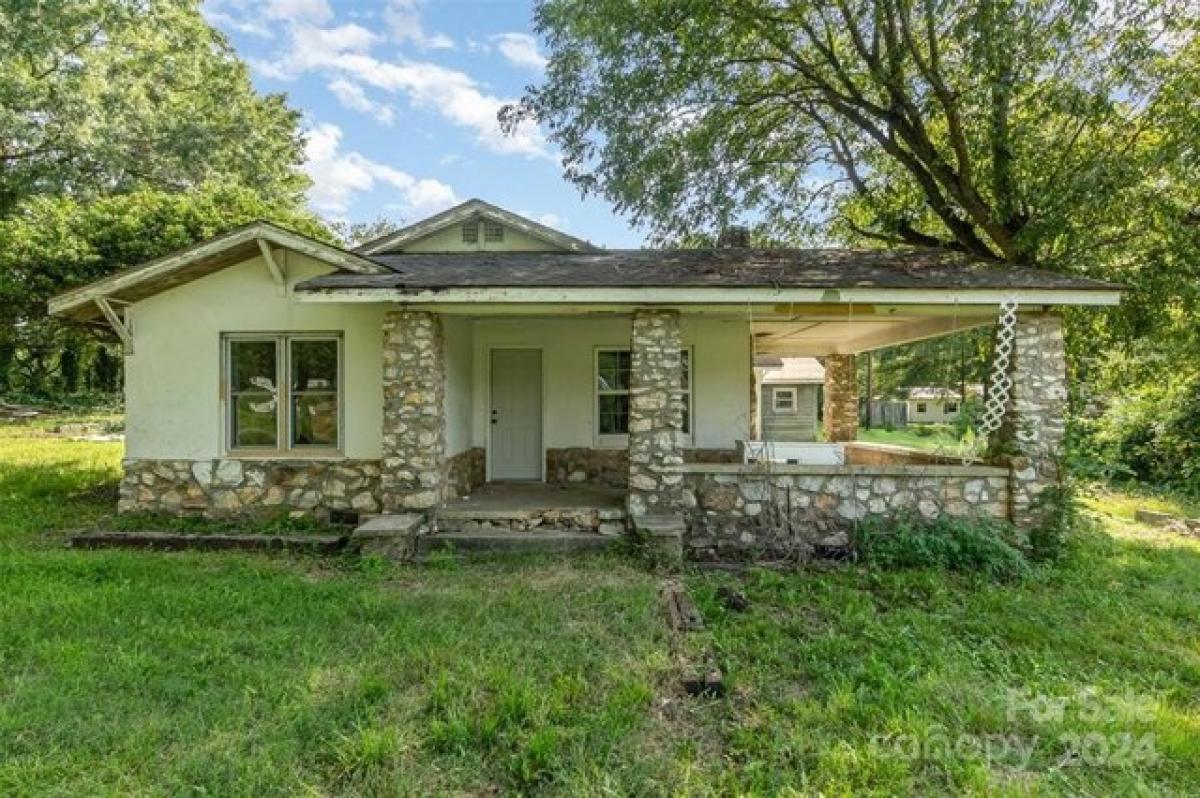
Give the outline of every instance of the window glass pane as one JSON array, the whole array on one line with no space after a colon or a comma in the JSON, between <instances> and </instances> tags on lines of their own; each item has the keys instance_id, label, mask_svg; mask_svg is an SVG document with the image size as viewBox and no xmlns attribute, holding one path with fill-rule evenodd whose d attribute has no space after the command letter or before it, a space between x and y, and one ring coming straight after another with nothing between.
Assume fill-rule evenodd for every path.
<instances>
[{"instance_id":1,"label":"window glass pane","mask_svg":"<svg viewBox=\"0 0 1200 798\"><path fill-rule=\"evenodd\" d=\"M235 340L230 342L231 387L234 392L251 391L275 392L276 388L276 345L274 340Z\"/></svg>"},{"instance_id":2,"label":"window glass pane","mask_svg":"<svg viewBox=\"0 0 1200 798\"><path fill-rule=\"evenodd\" d=\"M500 242L504 240L504 231L503 227L500 223L489 221L484 221L484 233L485 241L490 242Z\"/></svg>"},{"instance_id":3,"label":"window glass pane","mask_svg":"<svg viewBox=\"0 0 1200 798\"><path fill-rule=\"evenodd\" d=\"M275 398L268 394L247 394L238 396L234 400L233 427L233 447L275 447L277 430L277 404Z\"/></svg>"},{"instance_id":4,"label":"window glass pane","mask_svg":"<svg viewBox=\"0 0 1200 798\"><path fill-rule=\"evenodd\" d=\"M682 424L681 431L690 435L691 430L690 425L690 396L685 394L680 397L682 402L683 411L682 416Z\"/></svg>"},{"instance_id":5,"label":"window glass pane","mask_svg":"<svg viewBox=\"0 0 1200 798\"><path fill-rule=\"evenodd\" d=\"M461 224L461 239L463 243L476 243L478 239L478 229L477 222L472 221Z\"/></svg>"},{"instance_id":6,"label":"window glass pane","mask_svg":"<svg viewBox=\"0 0 1200 798\"><path fill-rule=\"evenodd\" d=\"M598 430L600 434L626 434L628 429L629 399L628 395L619 394L598 396L599 418Z\"/></svg>"},{"instance_id":7,"label":"window glass pane","mask_svg":"<svg viewBox=\"0 0 1200 798\"><path fill-rule=\"evenodd\" d=\"M312 394L292 397L292 425L293 445L313 445L336 446L338 442L338 415L336 394Z\"/></svg>"},{"instance_id":8,"label":"window glass pane","mask_svg":"<svg viewBox=\"0 0 1200 798\"><path fill-rule=\"evenodd\" d=\"M597 357L598 368L597 379L597 389L603 391L628 390L631 362L631 355L629 351L600 351Z\"/></svg>"},{"instance_id":9,"label":"window glass pane","mask_svg":"<svg viewBox=\"0 0 1200 798\"><path fill-rule=\"evenodd\" d=\"M336 391L338 370L338 342L334 340L308 340L298 339L291 342L291 370L292 390L297 391Z\"/></svg>"},{"instance_id":10,"label":"window glass pane","mask_svg":"<svg viewBox=\"0 0 1200 798\"><path fill-rule=\"evenodd\" d=\"M689 350L681 350L682 372L681 386L683 390L690 390L690 355Z\"/></svg>"}]
</instances>

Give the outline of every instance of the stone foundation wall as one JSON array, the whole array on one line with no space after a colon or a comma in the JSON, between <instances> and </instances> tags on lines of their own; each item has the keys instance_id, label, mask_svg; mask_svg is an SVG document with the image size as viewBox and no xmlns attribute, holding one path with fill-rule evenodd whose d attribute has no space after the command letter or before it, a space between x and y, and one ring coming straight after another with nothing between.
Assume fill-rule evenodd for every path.
<instances>
[{"instance_id":1,"label":"stone foundation wall","mask_svg":"<svg viewBox=\"0 0 1200 798\"><path fill-rule=\"evenodd\" d=\"M475 488L486 482L486 450L480 446L463 451L447 459L446 499L467 495Z\"/></svg>"},{"instance_id":2,"label":"stone foundation wall","mask_svg":"<svg viewBox=\"0 0 1200 798\"><path fill-rule=\"evenodd\" d=\"M209 517L246 517L280 511L299 511L325 519L332 510L350 510L365 514L380 513L380 462L372 460L159 460L129 459L124 461L125 472L120 489L118 512L150 512L177 516L198 515Z\"/></svg>"},{"instance_id":3,"label":"stone foundation wall","mask_svg":"<svg viewBox=\"0 0 1200 798\"><path fill-rule=\"evenodd\" d=\"M611 487L624 488L628 486L629 457L626 449L599 449L584 447L546 449L546 481L552 483L581 483L605 485ZM685 463L737 463L740 459L735 449L682 449L681 454Z\"/></svg>"},{"instance_id":4,"label":"stone foundation wall","mask_svg":"<svg viewBox=\"0 0 1200 798\"><path fill-rule=\"evenodd\" d=\"M816 545L845 545L854 522L870 515L891 515L910 511L930 519L938 516L1007 518L1009 514L1009 470L989 466L857 467L776 466L769 473L755 472L752 466L683 466L687 531L684 542L686 554L693 559L774 557L806 552Z\"/></svg>"}]
</instances>

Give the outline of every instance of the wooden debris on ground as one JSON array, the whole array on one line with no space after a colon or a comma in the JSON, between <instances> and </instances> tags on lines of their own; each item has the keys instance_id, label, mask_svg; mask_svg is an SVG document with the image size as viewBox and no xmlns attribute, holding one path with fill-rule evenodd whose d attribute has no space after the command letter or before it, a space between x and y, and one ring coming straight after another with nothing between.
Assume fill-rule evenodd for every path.
<instances>
[{"instance_id":1,"label":"wooden debris on ground","mask_svg":"<svg viewBox=\"0 0 1200 798\"><path fill-rule=\"evenodd\" d=\"M750 603L744 593L728 586L722 586L718 589L717 594L727 609L736 612L743 612L749 609Z\"/></svg>"},{"instance_id":2,"label":"wooden debris on ground","mask_svg":"<svg viewBox=\"0 0 1200 798\"><path fill-rule=\"evenodd\" d=\"M246 550L250 551L283 550L319 554L333 554L343 550L348 540L348 536L321 535L250 535L228 534L191 534L148 532L93 532L76 535L71 538L72 547L86 549L99 549L112 548L166 551L193 550Z\"/></svg>"},{"instance_id":3,"label":"wooden debris on ground","mask_svg":"<svg viewBox=\"0 0 1200 798\"><path fill-rule=\"evenodd\" d=\"M675 580L669 580L663 584L661 591L664 601L668 623L671 629L677 631L696 631L704 628L703 618L684 586Z\"/></svg>"},{"instance_id":4,"label":"wooden debris on ground","mask_svg":"<svg viewBox=\"0 0 1200 798\"><path fill-rule=\"evenodd\" d=\"M680 672L680 682L685 694L694 697L722 697L725 693L723 675L718 665L710 634L705 631L703 618L683 583L676 580L666 580L660 591L663 600L673 655Z\"/></svg>"}]
</instances>

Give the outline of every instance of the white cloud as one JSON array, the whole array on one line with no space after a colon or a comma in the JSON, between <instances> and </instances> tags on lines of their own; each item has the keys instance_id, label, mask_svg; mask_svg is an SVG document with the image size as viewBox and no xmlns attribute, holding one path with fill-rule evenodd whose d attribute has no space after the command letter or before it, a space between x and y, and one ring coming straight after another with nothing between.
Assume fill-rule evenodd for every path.
<instances>
[{"instance_id":1,"label":"white cloud","mask_svg":"<svg viewBox=\"0 0 1200 798\"><path fill-rule=\"evenodd\" d=\"M384 19L396 40L402 42L410 42L424 49L452 49L455 45L453 39L442 33L427 34L424 29L420 14L421 0L391 0L383 13Z\"/></svg>"},{"instance_id":2,"label":"white cloud","mask_svg":"<svg viewBox=\"0 0 1200 798\"><path fill-rule=\"evenodd\" d=\"M565 229L568 223L567 219L552 212L538 214L525 210L518 210L518 215L534 220L545 226L561 230Z\"/></svg>"},{"instance_id":3,"label":"white cloud","mask_svg":"<svg viewBox=\"0 0 1200 798\"><path fill-rule=\"evenodd\" d=\"M389 126L394 122L394 114L391 108L386 105L372 101L361 86L343 78L338 78L328 83L328 88L343 106L372 116L382 124Z\"/></svg>"},{"instance_id":4,"label":"white cloud","mask_svg":"<svg viewBox=\"0 0 1200 798\"><path fill-rule=\"evenodd\" d=\"M481 146L495 153L554 158L538 125L526 122L512 135L503 135L496 117L500 108L513 100L490 94L467 73L426 61L403 59L381 60L370 53L383 39L374 31L353 23L321 28L306 21L322 16L325 0L272 0L272 14L287 11L297 16L287 24L288 44L273 60L247 59L258 74L275 79L290 80L312 71L327 77L327 85L342 105L375 117L386 124L394 119L393 109L367 96L367 88L404 96L413 106L432 111L453 125L472 131ZM411 40L419 34L427 44L429 39L419 27L418 3L413 0L392 0L384 14L400 16L391 19L394 34ZM508 42L512 56L527 65L542 61L531 36L524 44L517 41L524 34L504 34L496 46L501 47Z\"/></svg>"},{"instance_id":5,"label":"white cloud","mask_svg":"<svg viewBox=\"0 0 1200 798\"><path fill-rule=\"evenodd\" d=\"M342 130L332 123L320 123L308 131L305 169L314 183L309 190L309 200L314 209L329 214L343 214L348 210L356 195L382 186L389 187L397 192L399 200L392 204L416 215L428 215L460 202L450 185L431 178L418 179L401 170L376 162L354 151L346 153L341 151Z\"/></svg>"},{"instance_id":6,"label":"white cloud","mask_svg":"<svg viewBox=\"0 0 1200 798\"><path fill-rule=\"evenodd\" d=\"M496 46L505 59L515 66L542 72L548 61L539 51L536 39L531 34L510 32L498 34L490 37L496 42Z\"/></svg>"},{"instance_id":7,"label":"white cloud","mask_svg":"<svg viewBox=\"0 0 1200 798\"><path fill-rule=\"evenodd\" d=\"M327 22L333 18L333 12L327 0L267 0L257 9L261 16L267 19L320 24Z\"/></svg>"},{"instance_id":8,"label":"white cloud","mask_svg":"<svg viewBox=\"0 0 1200 798\"><path fill-rule=\"evenodd\" d=\"M271 29L259 19L241 17L223 9L221 3L210 1L201 6L201 12L209 25L224 30L228 30L265 39L269 39L273 37Z\"/></svg>"}]
</instances>

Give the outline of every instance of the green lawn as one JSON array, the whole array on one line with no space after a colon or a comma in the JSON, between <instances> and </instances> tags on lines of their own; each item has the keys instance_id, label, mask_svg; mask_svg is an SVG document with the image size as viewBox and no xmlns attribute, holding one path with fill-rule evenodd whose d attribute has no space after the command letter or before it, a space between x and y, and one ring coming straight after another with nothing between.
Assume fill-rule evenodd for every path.
<instances>
[{"instance_id":1,"label":"green lawn","mask_svg":"<svg viewBox=\"0 0 1200 798\"><path fill-rule=\"evenodd\" d=\"M926 571L884 573L853 566L804 573L686 574L710 627L692 645L712 645L730 688L724 699L682 698L656 594L661 577L620 559L498 561L480 564L411 567L240 554L165 554L71 551L62 546L67 529L102 524L114 501L118 445L64 442L21 427L0 430L0 795L104 795L757 794L1187 794L1200 782L1200 544L1134 525L1104 495L1091 500L1098 527L1082 535L1067 562L1008 586ZM746 613L726 612L715 591L725 584L744 591L752 603Z\"/></svg>"},{"instance_id":2,"label":"green lawn","mask_svg":"<svg viewBox=\"0 0 1200 798\"><path fill-rule=\"evenodd\" d=\"M940 451L951 454L958 454L961 449L960 441L951 429L944 425L911 425L907 427L891 430L880 428L865 429L860 427L857 437L859 441L909 447L923 450Z\"/></svg>"}]
</instances>

